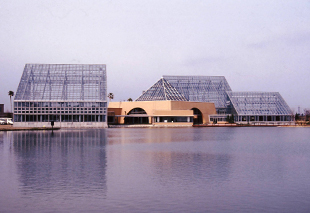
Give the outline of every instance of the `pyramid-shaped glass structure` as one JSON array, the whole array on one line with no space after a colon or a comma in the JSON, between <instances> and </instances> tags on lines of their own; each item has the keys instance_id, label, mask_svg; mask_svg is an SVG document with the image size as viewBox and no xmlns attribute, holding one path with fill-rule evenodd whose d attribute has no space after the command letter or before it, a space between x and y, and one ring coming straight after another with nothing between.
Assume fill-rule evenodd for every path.
<instances>
[{"instance_id":1,"label":"pyramid-shaped glass structure","mask_svg":"<svg viewBox=\"0 0 310 213\"><path fill-rule=\"evenodd\" d=\"M226 108L226 104L227 98L226 91L232 91L225 77L223 76L163 76L163 78L167 80L179 93L184 95L184 96L188 101L205 102L210 102L214 103L216 108Z\"/></svg>"},{"instance_id":2,"label":"pyramid-shaped glass structure","mask_svg":"<svg viewBox=\"0 0 310 213\"><path fill-rule=\"evenodd\" d=\"M233 92L229 91L231 92L227 92L228 97L234 109L238 115L291 115L291 111L289 107L285 101L282 97L278 92Z\"/></svg>"},{"instance_id":3,"label":"pyramid-shaped glass structure","mask_svg":"<svg viewBox=\"0 0 310 213\"><path fill-rule=\"evenodd\" d=\"M187 99L174 88L166 79L162 78L159 80L145 92L139 97L135 100L138 101L153 101L164 100L183 101L187 101Z\"/></svg>"},{"instance_id":4,"label":"pyramid-shaped glass structure","mask_svg":"<svg viewBox=\"0 0 310 213\"><path fill-rule=\"evenodd\" d=\"M144 101L167 100L196 101L197 102L210 102L214 103L216 108L226 108L226 104L227 98L226 91L231 91L230 87L224 76L163 76L159 81L155 83L152 87L142 94L136 101Z\"/></svg>"}]
</instances>

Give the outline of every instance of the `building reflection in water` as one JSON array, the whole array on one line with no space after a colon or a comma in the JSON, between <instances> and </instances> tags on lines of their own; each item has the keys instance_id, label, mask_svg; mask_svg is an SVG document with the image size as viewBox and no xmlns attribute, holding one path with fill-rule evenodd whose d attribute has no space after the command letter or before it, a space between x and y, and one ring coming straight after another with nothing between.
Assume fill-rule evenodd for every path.
<instances>
[{"instance_id":1,"label":"building reflection in water","mask_svg":"<svg viewBox=\"0 0 310 213\"><path fill-rule=\"evenodd\" d=\"M229 173L231 157L227 154L219 155L203 153L183 153L177 152L167 153L162 152L158 153L154 153L152 157L156 170L156 174L161 178L159 179L163 184L170 182L169 179L174 181L177 180L180 184L184 185L188 185L189 182L194 182L198 181L207 182L216 182L227 181L229 178Z\"/></svg>"},{"instance_id":2,"label":"building reflection in water","mask_svg":"<svg viewBox=\"0 0 310 213\"><path fill-rule=\"evenodd\" d=\"M3 132L0 132L0 146L3 146L3 140L4 142L3 137Z\"/></svg>"},{"instance_id":3,"label":"building reflection in water","mask_svg":"<svg viewBox=\"0 0 310 213\"><path fill-rule=\"evenodd\" d=\"M192 185L191 182L201 182L205 183L227 181L229 178L232 160L232 156L221 147L226 146L229 150L229 144L226 144L227 138L222 138L222 135L214 132L205 130L205 131L198 130L193 128L183 130L182 134L177 134L168 130L165 135L162 135L163 139L168 138L172 141L178 142L171 148L171 152L162 151L153 153L150 161L154 163L157 175L159 175L162 184L167 184L166 180L177 180L180 185Z\"/></svg>"},{"instance_id":4,"label":"building reflection in water","mask_svg":"<svg viewBox=\"0 0 310 213\"><path fill-rule=\"evenodd\" d=\"M148 171L147 174L152 174L151 181L158 181L163 185L173 182L182 185L189 185L188 183L200 181L207 182L211 182L228 181L231 170L233 157L230 153L231 146L227 137L231 138L234 137L233 132L229 133L224 133L219 131L215 132L209 129L205 129L185 128L154 128L152 129L124 129L109 131L109 145L113 145L113 151L108 153L113 159L117 156L122 159L123 171L132 172L132 177L136 174L141 174L141 171ZM229 128L222 131L231 131ZM129 171L127 168L131 168Z\"/></svg>"},{"instance_id":5,"label":"building reflection in water","mask_svg":"<svg viewBox=\"0 0 310 213\"><path fill-rule=\"evenodd\" d=\"M55 133L38 131L34 132L14 132L13 137L13 143L14 151L17 161L17 171L21 185L21 189L25 194L28 192L46 193L61 192L81 195L94 193L100 197L105 196L106 190L106 168L107 164L106 151L106 129L95 129L85 131L81 130L55 131Z\"/></svg>"}]
</instances>

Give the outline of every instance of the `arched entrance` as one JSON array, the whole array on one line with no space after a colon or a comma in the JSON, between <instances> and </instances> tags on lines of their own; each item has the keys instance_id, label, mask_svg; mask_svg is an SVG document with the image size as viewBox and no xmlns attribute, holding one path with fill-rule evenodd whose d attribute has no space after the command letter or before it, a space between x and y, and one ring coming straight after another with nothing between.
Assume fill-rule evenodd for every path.
<instances>
[{"instance_id":1,"label":"arched entrance","mask_svg":"<svg viewBox=\"0 0 310 213\"><path fill-rule=\"evenodd\" d=\"M194 117L193 122L193 124L201 124L203 123L202 114L200 110L196 108L192 108L191 110L193 110Z\"/></svg>"},{"instance_id":2,"label":"arched entrance","mask_svg":"<svg viewBox=\"0 0 310 213\"><path fill-rule=\"evenodd\" d=\"M124 122L126 124L147 124L149 123L149 119L145 110L141 108L135 108L131 110L126 114L129 116L125 117Z\"/></svg>"}]
</instances>

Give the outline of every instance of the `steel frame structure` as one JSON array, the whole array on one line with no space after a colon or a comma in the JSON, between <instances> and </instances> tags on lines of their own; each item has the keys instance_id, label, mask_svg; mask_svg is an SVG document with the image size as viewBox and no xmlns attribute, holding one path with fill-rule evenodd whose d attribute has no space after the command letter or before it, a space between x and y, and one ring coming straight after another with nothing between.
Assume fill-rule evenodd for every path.
<instances>
[{"instance_id":1,"label":"steel frame structure","mask_svg":"<svg viewBox=\"0 0 310 213\"><path fill-rule=\"evenodd\" d=\"M294 119L291 111L289 107L285 101L282 97L278 92L237 92L227 91L228 100L232 109L232 113L238 116L234 118L238 122L246 122L269 121L293 121Z\"/></svg>"},{"instance_id":2,"label":"steel frame structure","mask_svg":"<svg viewBox=\"0 0 310 213\"><path fill-rule=\"evenodd\" d=\"M167 80L179 93L183 94L185 98L189 101L202 102L210 102L214 103L216 108L226 108L226 91L232 91L225 77L223 76L163 76L163 78Z\"/></svg>"},{"instance_id":3,"label":"steel frame structure","mask_svg":"<svg viewBox=\"0 0 310 213\"><path fill-rule=\"evenodd\" d=\"M211 116L213 120L220 118L220 122L226 120L226 116L229 115L234 114L236 122L248 122L252 121L256 122L279 121L294 121L291 110L282 97L278 92L233 92L230 87L224 76L171 76L165 75L140 96L135 100L137 101L172 100L202 102L210 102L215 104L217 115Z\"/></svg>"},{"instance_id":4,"label":"steel frame structure","mask_svg":"<svg viewBox=\"0 0 310 213\"><path fill-rule=\"evenodd\" d=\"M152 86L138 98L137 97L136 101L143 101L166 100L178 100L185 101L208 102L213 102L217 108L226 108L226 95L225 91L231 91L230 87L224 76L164 76Z\"/></svg>"},{"instance_id":5,"label":"steel frame structure","mask_svg":"<svg viewBox=\"0 0 310 213\"><path fill-rule=\"evenodd\" d=\"M134 101L153 101L164 100L183 101L187 101L187 99L174 88L166 79L162 78L159 80L145 92L139 97Z\"/></svg>"},{"instance_id":6,"label":"steel frame structure","mask_svg":"<svg viewBox=\"0 0 310 213\"><path fill-rule=\"evenodd\" d=\"M47 122L51 121L68 122L106 122L107 100L107 94L106 65L102 64L26 64L17 90L14 102L14 118L15 122Z\"/></svg>"},{"instance_id":7,"label":"steel frame structure","mask_svg":"<svg viewBox=\"0 0 310 213\"><path fill-rule=\"evenodd\" d=\"M226 91L232 91L225 77L223 76L171 76L165 75L158 81L139 97L135 101L144 101L167 100L185 101L202 102L211 102L215 104L216 109L218 114L225 114L227 109L226 103L227 99Z\"/></svg>"}]
</instances>

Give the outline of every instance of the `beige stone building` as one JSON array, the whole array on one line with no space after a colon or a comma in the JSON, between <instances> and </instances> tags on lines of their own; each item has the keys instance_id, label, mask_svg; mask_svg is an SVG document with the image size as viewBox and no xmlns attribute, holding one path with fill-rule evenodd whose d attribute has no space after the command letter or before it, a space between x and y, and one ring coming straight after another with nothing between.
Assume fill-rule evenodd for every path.
<instances>
[{"instance_id":1,"label":"beige stone building","mask_svg":"<svg viewBox=\"0 0 310 213\"><path fill-rule=\"evenodd\" d=\"M171 125L190 126L194 124L205 124L209 123L209 115L216 114L216 111L214 103L199 102L181 101L136 101L132 102L110 102L108 109L108 124L142 124L165 125Z\"/></svg>"}]
</instances>

